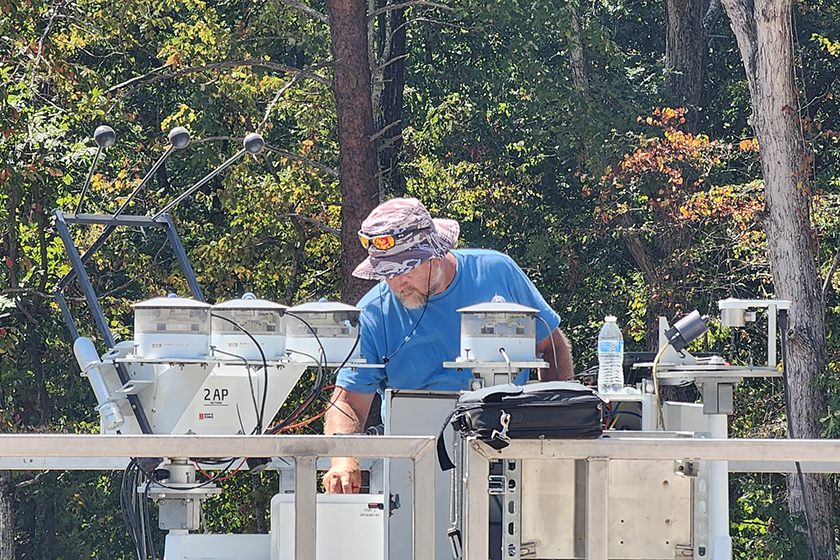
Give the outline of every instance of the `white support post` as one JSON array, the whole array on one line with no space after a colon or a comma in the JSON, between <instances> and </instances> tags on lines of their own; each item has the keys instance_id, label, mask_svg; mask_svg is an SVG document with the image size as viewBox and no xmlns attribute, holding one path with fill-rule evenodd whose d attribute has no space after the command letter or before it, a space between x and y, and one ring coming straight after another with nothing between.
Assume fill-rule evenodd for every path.
<instances>
[{"instance_id":1,"label":"white support post","mask_svg":"<svg viewBox=\"0 0 840 560\"><path fill-rule=\"evenodd\" d=\"M587 560L608 560L608 537L609 533L608 506L609 460L605 457L589 457L586 461L587 468L586 497L585 556Z\"/></svg>"},{"instance_id":2,"label":"white support post","mask_svg":"<svg viewBox=\"0 0 840 560\"><path fill-rule=\"evenodd\" d=\"M465 545L465 560L485 560L490 557L489 552L489 504L488 487L489 465L487 459L480 453L478 441L471 439L467 439L461 443L466 446L466 467L460 472L465 479L455 482L466 486L465 531L463 537Z\"/></svg>"},{"instance_id":3,"label":"white support post","mask_svg":"<svg viewBox=\"0 0 840 560\"><path fill-rule=\"evenodd\" d=\"M414 459L413 512L414 540L414 560L435 560L435 517L429 513L434 511L435 489L435 472L436 460L433 447L429 446Z\"/></svg>"},{"instance_id":4,"label":"white support post","mask_svg":"<svg viewBox=\"0 0 840 560\"><path fill-rule=\"evenodd\" d=\"M316 463L317 459L316 455L294 457L295 461L295 560L316 560Z\"/></svg>"},{"instance_id":5,"label":"white support post","mask_svg":"<svg viewBox=\"0 0 840 560\"><path fill-rule=\"evenodd\" d=\"M710 461L710 475L709 479L710 493L709 516L710 530L711 560L731 560L732 556L731 538L729 532L729 492L728 461ZM727 415L723 414L708 415L710 434L711 438L717 440L727 439L728 435Z\"/></svg>"}]
</instances>

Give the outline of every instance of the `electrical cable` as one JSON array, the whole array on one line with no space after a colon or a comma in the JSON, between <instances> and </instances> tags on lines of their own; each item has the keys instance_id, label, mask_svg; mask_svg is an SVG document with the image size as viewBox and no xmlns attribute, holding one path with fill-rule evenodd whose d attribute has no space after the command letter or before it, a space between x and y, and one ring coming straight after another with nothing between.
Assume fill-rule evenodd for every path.
<instances>
[{"instance_id":1,"label":"electrical cable","mask_svg":"<svg viewBox=\"0 0 840 560\"><path fill-rule=\"evenodd\" d=\"M140 500L137 488L140 483L139 477L143 473L136 458L131 458L125 470L120 490L120 505L122 516L131 539L134 545L139 560L149 560L149 550L153 548L153 542L147 529L146 517L143 508L146 500Z\"/></svg>"},{"instance_id":2,"label":"electrical cable","mask_svg":"<svg viewBox=\"0 0 840 560\"><path fill-rule=\"evenodd\" d=\"M258 349L262 360L263 365L264 381L265 385L262 394L261 403L259 409L255 411L257 415L257 425L251 435L262 433L264 424L264 417L268 388L269 377L268 370L267 360L261 344L256 339L253 335L235 321L226 317L211 312L211 317L217 318L228 322L248 336ZM249 384L251 384L250 371L248 372ZM251 388L253 394L253 386Z\"/></svg>"},{"instance_id":3,"label":"electrical cable","mask_svg":"<svg viewBox=\"0 0 840 560\"><path fill-rule=\"evenodd\" d=\"M345 366L353 355L360 341L360 337L361 331L359 331L353 346L340 365L336 368L334 373L326 378L320 383L318 383L308 397L285 419L276 425L266 430L266 434L275 434L279 432L293 427L292 423L309 407L326 388L327 383L331 382L337 375L337 372ZM310 420L314 421L317 417ZM306 425L302 423L299 425Z\"/></svg>"},{"instance_id":4,"label":"electrical cable","mask_svg":"<svg viewBox=\"0 0 840 560\"><path fill-rule=\"evenodd\" d=\"M312 390L309 394L295 410L279 423L272 427L265 430L265 434L275 434L285 427L293 422L317 397L320 394L327 382L323 372L328 364L326 351L317 332L308 322L298 315L287 311L286 314L295 318L302 322L309 330L318 344L320 351L319 359L307 353L287 349L287 352L291 352L300 354L309 357L317 366L315 383Z\"/></svg>"},{"instance_id":5,"label":"electrical cable","mask_svg":"<svg viewBox=\"0 0 840 560\"><path fill-rule=\"evenodd\" d=\"M653 361L652 368L652 376L654 387L655 402L657 406L660 424L663 430L665 429L664 415L660 399L660 393L657 372L658 363L665 350L670 346L670 342L666 342L658 351Z\"/></svg>"},{"instance_id":6,"label":"electrical cable","mask_svg":"<svg viewBox=\"0 0 840 560\"><path fill-rule=\"evenodd\" d=\"M251 364L244 356L220 350L216 346L211 346L211 353L216 354L216 353L237 358L243 362L247 371L250 393L255 412L255 416L259 417L260 411L258 406L252 378L251 377ZM239 416L240 426L243 434L246 430L242 424L241 416ZM250 434L252 435L258 434L256 425ZM237 413L239 411L237 403Z\"/></svg>"},{"instance_id":7,"label":"electrical cable","mask_svg":"<svg viewBox=\"0 0 840 560\"><path fill-rule=\"evenodd\" d=\"M383 339L385 343L385 353L382 357L383 364L387 364L399 350L401 350L418 328L425 314L428 307L431 289L432 267L430 263L425 299L420 316L411 331L405 337L400 345L389 355L387 349L387 334L385 331L385 321L384 312L382 309L382 281L379 285L380 311L383 318L382 324L383 328Z\"/></svg>"},{"instance_id":8,"label":"electrical cable","mask_svg":"<svg viewBox=\"0 0 840 560\"><path fill-rule=\"evenodd\" d=\"M782 360L782 375L785 391L785 399L788 433L789 439L795 439L794 427L792 420L792 410L790 396L790 390L787 371L786 339L787 333L787 309L780 309L778 312L778 321L780 333L780 337ZM803 503L813 557L814 560L819 560L816 538L814 532L809 502L806 490L805 482L800 461L795 461L797 475L801 490ZM768 336L774 336L776 333L768 333Z\"/></svg>"},{"instance_id":9,"label":"electrical cable","mask_svg":"<svg viewBox=\"0 0 840 560\"><path fill-rule=\"evenodd\" d=\"M151 523L149 507L149 490L152 482L150 478L146 483L143 496L144 499L141 502L141 506L143 514L143 522L148 543L148 549L151 553L151 560L156 560L156 555L154 549L153 535L151 530Z\"/></svg>"},{"instance_id":10,"label":"electrical cable","mask_svg":"<svg viewBox=\"0 0 840 560\"><path fill-rule=\"evenodd\" d=\"M294 318L302 322L308 329L314 337L319 346L321 354L326 361L326 352L324 347L316 330L304 319L301 316L287 310L285 314Z\"/></svg>"}]
</instances>

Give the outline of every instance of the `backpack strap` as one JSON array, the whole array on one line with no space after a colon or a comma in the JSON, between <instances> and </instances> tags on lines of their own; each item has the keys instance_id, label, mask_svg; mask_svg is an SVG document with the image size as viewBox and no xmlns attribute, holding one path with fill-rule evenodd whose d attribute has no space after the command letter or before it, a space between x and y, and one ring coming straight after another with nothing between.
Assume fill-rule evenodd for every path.
<instances>
[{"instance_id":1,"label":"backpack strap","mask_svg":"<svg viewBox=\"0 0 840 560\"><path fill-rule=\"evenodd\" d=\"M458 408L452 410L446 418L440 430L436 441L438 460L441 470L445 472L454 468L455 466L448 454L444 439L444 435L447 425L453 420L453 416L458 412Z\"/></svg>"}]
</instances>

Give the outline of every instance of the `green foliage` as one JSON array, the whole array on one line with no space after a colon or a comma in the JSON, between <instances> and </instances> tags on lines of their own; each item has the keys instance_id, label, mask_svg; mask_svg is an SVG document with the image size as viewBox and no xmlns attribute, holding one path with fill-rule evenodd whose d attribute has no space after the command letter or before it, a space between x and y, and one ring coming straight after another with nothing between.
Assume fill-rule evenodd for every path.
<instances>
[{"instance_id":1,"label":"green foliage","mask_svg":"<svg viewBox=\"0 0 840 560\"><path fill-rule=\"evenodd\" d=\"M242 136L259 128L269 144L297 158L268 154L240 160L170 212L208 301L232 299L247 291L287 304L339 295L338 265L341 200L337 179L308 162L336 169L339 149L328 69L295 81L277 65L301 69L330 60L328 27L281 2L169 0L47 2L0 0L0 220L3 236L0 269L0 425L3 431L97 431L93 395L73 362L68 334L50 292L70 267L48 215L52 209L74 210L95 149L88 137L99 123L114 126L119 140L103 154L83 208L91 212L114 212L168 147L165 136L174 125L189 128L194 144L172 155L126 212L151 215L240 149ZM578 3L452 0L448 9L412 8L409 12L402 168L410 192L426 202L432 213L460 220L463 245L497 249L513 255L561 315L580 371L595 361L594 342L604 314L618 315L630 350L649 345L655 316L695 308L715 316L717 300L726 297L773 297L772 279L765 259L759 162L749 125L749 94L735 40L725 16L712 21L704 134L686 135L661 106L665 79L663 3L642 0ZM826 291L829 367L823 383L829 402L825 435L838 436L840 278L830 267L838 248L838 46L837 5L821 0L797 3L796 30L803 127L813 154L812 216L822 274L830 275ZM17 491L21 558L130 558L133 553L116 511L118 490L114 474L52 473ZM163 235L156 230L117 231L88 267L118 341L132 337L131 303L169 292L187 293L186 282ZM737 478L732 516L737 556L793 559L805 549L785 506L783 483L773 476ZM777 382L749 381L739 386L731 429L738 436L775 437L785 433L782 391ZM208 526L215 531L250 531L257 527L249 474L239 472L226 481L226 499L208 503ZM730 331L714 326L702 345L742 364L766 359L760 330ZM66 292L83 334L98 339L76 286ZM627 246L630 233L651 249L654 273L643 269ZM577 44L586 52L586 86L574 81L570 57ZM315 378L305 376L278 417L283 418L308 392ZM102 228L72 229L79 248L90 247ZM270 493L275 481L264 473L260 492ZM318 433L318 420L295 431ZM16 483L35 476L21 472Z\"/></svg>"},{"instance_id":2,"label":"green foliage","mask_svg":"<svg viewBox=\"0 0 840 560\"><path fill-rule=\"evenodd\" d=\"M805 534L801 529L803 521L800 516L793 517L789 514L784 496L784 479L783 475L764 474L760 475L743 475L730 477L731 493L738 496L730 511L730 524L733 534L733 558L751 559L756 558L771 560L806 560L811 557L810 547Z\"/></svg>"}]
</instances>

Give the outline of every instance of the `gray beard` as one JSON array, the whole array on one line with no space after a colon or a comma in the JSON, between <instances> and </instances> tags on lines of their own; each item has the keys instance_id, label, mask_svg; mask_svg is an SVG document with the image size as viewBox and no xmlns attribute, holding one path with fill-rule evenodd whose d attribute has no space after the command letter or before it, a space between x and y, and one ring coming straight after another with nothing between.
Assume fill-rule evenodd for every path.
<instances>
[{"instance_id":1,"label":"gray beard","mask_svg":"<svg viewBox=\"0 0 840 560\"><path fill-rule=\"evenodd\" d=\"M408 298L394 291L394 293L403 306L409 309L418 309L427 304L430 297L437 292L443 282L444 274L441 267L435 267L431 274L429 282L428 290L425 294L421 291L412 289L408 294Z\"/></svg>"}]
</instances>

